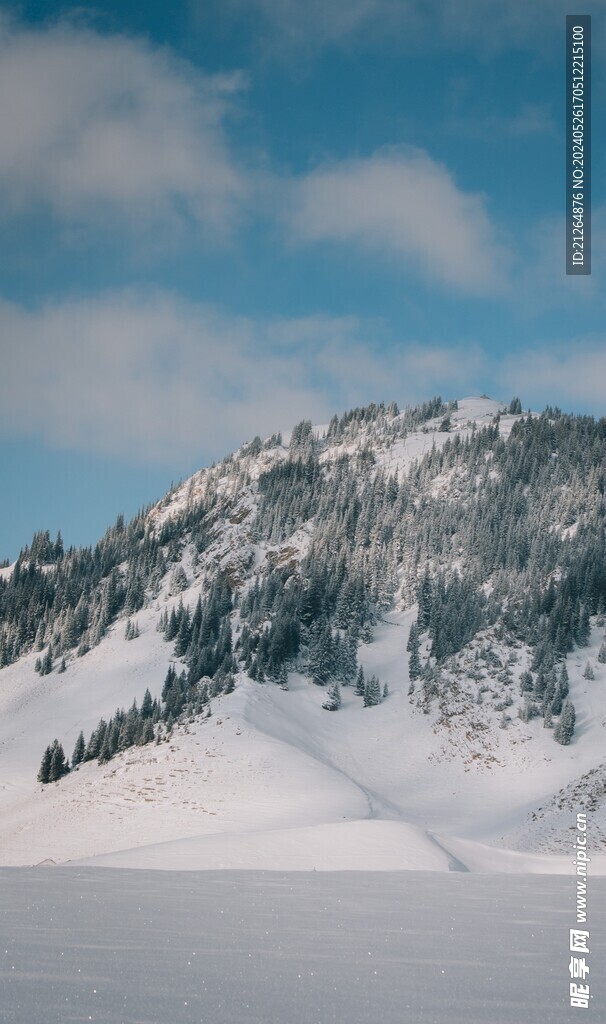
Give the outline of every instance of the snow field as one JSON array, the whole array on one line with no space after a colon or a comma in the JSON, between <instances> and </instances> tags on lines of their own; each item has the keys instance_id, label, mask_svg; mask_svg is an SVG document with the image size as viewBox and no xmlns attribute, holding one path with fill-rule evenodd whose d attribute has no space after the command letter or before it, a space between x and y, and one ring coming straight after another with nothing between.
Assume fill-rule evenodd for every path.
<instances>
[{"instance_id":1,"label":"snow field","mask_svg":"<svg viewBox=\"0 0 606 1024\"><path fill-rule=\"evenodd\" d=\"M434 872L364 873L164 872L66 868L62 870L0 869L2 1019L13 1024L247 1024L323 1024L348 1021L363 1024L533 1024L571 1024L581 1011L569 1008L569 928L574 925L572 880L563 877L493 876ZM591 1020L598 1019L606 997L603 965L605 953L606 881L594 880L591 890Z\"/></svg>"}]
</instances>

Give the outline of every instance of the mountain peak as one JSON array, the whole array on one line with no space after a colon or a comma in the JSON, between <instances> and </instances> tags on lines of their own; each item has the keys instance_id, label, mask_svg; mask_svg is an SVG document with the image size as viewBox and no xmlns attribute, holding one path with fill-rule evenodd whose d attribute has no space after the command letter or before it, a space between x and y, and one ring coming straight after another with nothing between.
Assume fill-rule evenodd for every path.
<instances>
[{"instance_id":1,"label":"mountain peak","mask_svg":"<svg viewBox=\"0 0 606 1024\"><path fill-rule=\"evenodd\" d=\"M182 863L173 840L192 840L188 863L213 863L224 855L227 836L239 866L272 866L271 835L283 852L292 849L287 832L295 828L312 857L322 835L351 836L342 823L363 823L364 848L375 865L397 863L379 851L387 836L409 843L406 864L487 865L491 848L512 847L518 854L493 854L502 869L556 870L566 839L564 793L592 801L595 835L606 834L606 814L592 777L601 763L606 703L599 682L606 679L603 474L605 440L600 423L559 414L523 416L517 400L508 405L482 396L444 403L440 397L401 412L394 402L350 410L319 429L304 419L289 433L254 439L215 465L199 471L130 523L117 522L92 552L57 549L43 565L41 539L0 580L0 763L8 784L0 795L0 816L7 825L0 853L8 863L92 857L146 845L161 864ZM133 853L127 862L147 864L146 855ZM42 825L51 820L62 827L46 833Z\"/></svg>"}]
</instances>

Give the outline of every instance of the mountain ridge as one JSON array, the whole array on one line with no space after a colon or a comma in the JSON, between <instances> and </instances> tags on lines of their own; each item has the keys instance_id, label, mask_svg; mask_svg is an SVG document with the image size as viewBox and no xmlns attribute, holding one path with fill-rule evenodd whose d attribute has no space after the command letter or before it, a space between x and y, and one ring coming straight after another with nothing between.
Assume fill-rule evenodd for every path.
<instances>
[{"instance_id":1,"label":"mountain ridge","mask_svg":"<svg viewBox=\"0 0 606 1024\"><path fill-rule=\"evenodd\" d=\"M441 837L452 861L451 842L476 843L473 865L506 863L495 850L510 839L528 871L529 857L564 850L574 808L544 810L562 789L591 804L596 850L606 835L598 776L606 713L600 656L603 601L601 576L584 568L603 541L603 428L553 410L538 417L484 398L443 404L440 399L401 414L394 404L354 410L320 430L304 420L289 436L255 439L212 468L199 471L131 523L109 533L88 561L106 565L89 602L89 620L78 638L75 623L84 590L38 624L30 647L0 671L2 789L0 817L5 827L0 856L5 863L78 860L135 848L141 861L146 845L200 839L196 866L210 862L210 834L226 864L245 866L260 855L235 836L295 829L331 828L339 821L397 822ZM90 737L111 714L116 748L99 767L93 757L58 782L39 787L33 782L45 744L56 734L69 753L81 728ZM155 699L153 742L140 747L114 708L142 702L148 688ZM572 741L554 744L552 732L565 663L577 719ZM61 576L63 553L42 564L26 548L17 573L43 589ZM581 490L572 486L583 468L585 437L591 438L591 465ZM381 827L366 851L371 863L383 861ZM423 841L413 840L408 867L423 862ZM410 630L415 623L418 671L411 671ZM47 656L54 643L49 671L36 676L33 665ZM160 685L168 664L177 666L177 683ZM4 603L16 571L2 569ZM125 533L137 558L120 558ZM227 839L242 851L230 859L223 848ZM273 863L267 842L260 864ZM477 853L484 840L494 854ZM542 564L544 579L530 579ZM77 839L60 834L76 827ZM595 679L582 677L588 663Z\"/></svg>"}]
</instances>

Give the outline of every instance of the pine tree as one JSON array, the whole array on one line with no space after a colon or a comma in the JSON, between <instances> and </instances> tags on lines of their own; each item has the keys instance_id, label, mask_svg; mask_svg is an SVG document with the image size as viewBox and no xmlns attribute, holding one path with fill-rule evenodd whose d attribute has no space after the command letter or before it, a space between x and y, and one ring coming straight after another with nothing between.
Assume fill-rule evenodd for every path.
<instances>
[{"instance_id":1,"label":"pine tree","mask_svg":"<svg viewBox=\"0 0 606 1024\"><path fill-rule=\"evenodd\" d=\"M108 725L106 732L108 736L108 744L111 758L119 751L119 742L121 726L125 716L123 709L120 709Z\"/></svg>"},{"instance_id":2,"label":"pine tree","mask_svg":"<svg viewBox=\"0 0 606 1024\"><path fill-rule=\"evenodd\" d=\"M42 784L46 784L50 782L50 774L52 758L52 749L50 745L46 749L43 756L37 778Z\"/></svg>"},{"instance_id":3,"label":"pine tree","mask_svg":"<svg viewBox=\"0 0 606 1024\"><path fill-rule=\"evenodd\" d=\"M49 644L43 659L42 658L40 673L41 675L45 675L51 673L53 668L53 651L52 646L53 645Z\"/></svg>"},{"instance_id":4,"label":"pine tree","mask_svg":"<svg viewBox=\"0 0 606 1024\"><path fill-rule=\"evenodd\" d=\"M574 706L568 699L564 705L559 719L554 729L554 739L562 745L569 745L574 733L576 718Z\"/></svg>"},{"instance_id":5,"label":"pine tree","mask_svg":"<svg viewBox=\"0 0 606 1024\"><path fill-rule=\"evenodd\" d=\"M591 633L591 629L589 611L588 605L584 605L581 612L575 638L576 643L580 647L586 646L589 644Z\"/></svg>"},{"instance_id":6,"label":"pine tree","mask_svg":"<svg viewBox=\"0 0 606 1024\"><path fill-rule=\"evenodd\" d=\"M562 710L564 699L561 689L561 685L559 682L550 706L550 709L552 716L559 716Z\"/></svg>"},{"instance_id":7,"label":"pine tree","mask_svg":"<svg viewBox=\"0 0 606 1024\"><path fill-rule=\"evenodd\" d=\"M101 765L107 763L112 757L111 745L110 744L111 730L113 723L110 721L106 730L101 746L98 757L98 763Z\"/></svg>"},{"instance_id":8,"label":"pine tree","mask_svg":"<svg viewBox=\"0 0 606 1024\"><path fill-rule=\"evenodd\" d=\"M381 701L381 692L379 679L373 674L367 682L364 695L364 707L369 707L378 705Z\"/></svg>"},{"instance_id":9,"label":"pine tree","mask_svg":"<svg viewBox=\"0 0 606 1024\"><path fill-rule=\"evenodd\" d=\"M538 715L538 710L537 705L533 702L529 693L524 693L524 700L522 705L518 711L518 715L521 720L526 723Z\"/></svg>"},{"instance_id":10,"label":"pine tree","mask_svg":"<svg viewBox=\"0 0 606 1024\"><path fill-rule=\"evenodd\" d=\"M419 630L417 622L413 622L410 630L407 648L410 653L409 662L409 676L410 680L414 680L420 677L421 671L421 664L419 654L420 641L419 638Z\"/></svg>"},{"instance_id":11,"label":"pine tree","mask_svg":"<svg viewBox=\"0 0 606 1024\"><path fill-rule=\"evenodd\" d=\"M333 645L330 627L325 623L317 621L312 629L310 637L310 648L308 666L308 671L313 682L317 685L323 686L327 684L331 678L333 666Z\"/></svg>"},{"instance_id":12,"label":"pine tree","mask_svg":"<svg viewBox=\"0 0 606 1024\"><path fill-rule=\"evenodd\" d=\"M364 696L366 689L366 685L364 673L362 666L359 666L356 682L355 691L356 695L360 696Z\"/></svg>"},{"instance_id":13,"label":"pine tree","mask_svg":"<svg viewBox=\"0 0 606 1024\"><path fill-rule=\"evenodd\" d=\"M98 758L100 752L104 741L107 724L104 719L101 718L96 728L91 734L82 760L87 761Z\"/></svg>"},{"instance_id":14,"label":"pine tree","mask_svg":"<svg viewBox=\"0 0 606 1024\"><path fill-rule=\"evenodd\" d=\"M69 765L67 764L63 748L56 738L51 747L51 759L49 773L49 782L57 781L69 771Z\"/></svg>"},{"instance_id":15,"label":"pine tree","mask_svg":"<svg viewBox=\"0 0 606 1024\"><path fill-rule=\"evenodd\" d=\"M322 705L323 708L330 711L335 711L339 709L341 705L341 695L339 683L336 681L329 685L326 698Z\"/></svg>"},{"instance_id":16,"label":"pine tree","mask_svg":"<svg viewBox=\"0 0 606 1024\"><path fill-rule=\"evenodd\" d=\"M142 719L152 718L153 709L153 702L149 688L147 688L144 695L141 706L140 715Z\"/></svg>"},{"instance_id":17,"label":"pine tree","mask_svg":"<svg viewBox=\"0 0 606 1024\"><path fill-rule=\"evenodd\" d=\"M595 680L595 674L591 662L587 661L584 669L583 676L586 680Z\"/></svg>"},{"instance_id":18,"label":"pine tree","mask_svg":"<svg viewBox=\"0 0 606 1024\"><path fill-rule=\"evenodd\" d=\"M355 634L348 630L341 646L340 669L340 678L344 685L348 685L355 682L357 671L357 640Z\"/></svg>"},{"instance_id":19,"label":"pine tree","mask_svg":"<svg viewBox=\"0 0 606 1024\"><path fill-rule=\"evenodd\" d=\"M520 691L522 695L528 692L532 692L534 688L534 684L532 674L528 671L523 671L520 676Z\"/></svg>"},{"instance_id":20,"label":"pine tree","mask_svg":"<svg viewBox=\"0 0 606 1024\"><path fill-rule=\"evenodd\" d=\"M567 669L566 663L564 662L561 669L559 681L559 691L563 699L567 697L569 693L569 677Z\"/></svg>"},{"instance_id":21,"label":"pine tree","mask_svg":"<svg viewBox=\"0 0 606 1024\"><path fill-rule=\"evenodd\" d=\"M167 622L166 629L164 635L166 641L172 641L177 635L179 628L179 619L174 607L173 607Z\"/></svg>"},{"instance_id":22,"label":"pine tree","mask_svg":"<svg viewBox=\"0 0 606 1024\"><path fill-rule=\"evenodd\" d=\"M173 571L171 578L171 593L176 594L180 593L187 589L188 585L188 580L183 566L179 563Z\"/></svg>"},{"instance_id":23,"label":"pine tree","mask_svg":"<svg viewBox=\"0 0 606 1024\"><path fill-rule=\"evenodd\" d=\"M550 678L545 689L541 706L542 713L545 715L547 711L551 709L551 706L555 696L556 691L556 687L552 679Z\"/></svg>"},{"instance_id":24,"label":"pine tree","mask_svg":"<svg viewBox=\"0 0 606 1024\"><path fill-rule=\"evenodd\" d=\"M123 751L133 746L136 741L137 730L139 721L139 714L135 700L124 718L120 729L118 745L118 750Z\"/></svg>"},{"instance_id":25,"label":"pine tree","mask_svg":"<svg viewBox=\"0 0 606 1024\"><path fill-rule=\"evenodd\" d=\"M84 735L82 731L81 731L76 741L71 761L73 769L83 761L85 750L86 749Z\"/></svg>"},{"instance_id":26,"label":"pine tree","mask_svg":"<svg viewBox=\"0 0 606 1024\"><path fill-rule=\"evenodd\" d=\"M145 720L141 734L141 739L140 741L142 745L144 745L154 741L154 729L151 718Z\"/></svg>"}]
</instances>

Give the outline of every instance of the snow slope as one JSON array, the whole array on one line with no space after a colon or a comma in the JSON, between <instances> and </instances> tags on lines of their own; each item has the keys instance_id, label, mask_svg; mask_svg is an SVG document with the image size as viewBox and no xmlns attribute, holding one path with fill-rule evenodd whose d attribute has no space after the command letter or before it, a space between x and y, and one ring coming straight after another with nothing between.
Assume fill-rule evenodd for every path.
<instances>
[{"instance_id":1,"label":"snow slope","mask_svg":"<svg viewBox=\"0 0 606 1024\"><path fill-rule=\"evenodd\" d=\"M559 747L538 723L512 723L516 741L494 725L492 740L496 764L472 757L462 757L457 747L448 747L439 727L410 703L401 665L410 613L380 626L375 643L362 650L364 664L388 682L390 695L379 707L364 709L350 690L344 690L344 705L336 715L322 710L323 691L293 674L289 691L240 679L234 693L215 700L212 717L191 724L168 743L131 749L105 765L85 764L58 784L42 787L33 781L40 753L51 732L75 740L77 732L162 677L166 647L154 629L127 644L116 631L73 669L39 679L25 661L3 672L0 763L2 768L0 860L7 865L76 860L128 866L173 868L372 869L448 870L452 865L476 871L569 871L570 858L566 849L554 858L521 827L528 814L558 790L591 769L602 755L603 727L592 712L604 701L599 682L571 681L575 702L587 724L587 735L567 748ZM496 847L506 846L507 830L517 828L524 837L518 857L501 854ZM574 824L574 806L559 825L560 836ZM604 871L603 857L594 857L592 872ZM598 814L592 838L597 840Z\"/></svg>"}]
</instances>

